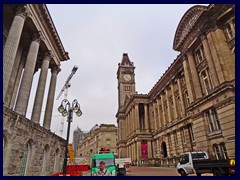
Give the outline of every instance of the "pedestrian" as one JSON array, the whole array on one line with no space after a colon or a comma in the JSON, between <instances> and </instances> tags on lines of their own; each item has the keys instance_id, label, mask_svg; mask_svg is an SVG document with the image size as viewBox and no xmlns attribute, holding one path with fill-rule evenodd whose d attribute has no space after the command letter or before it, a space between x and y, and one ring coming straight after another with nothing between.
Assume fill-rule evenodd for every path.
<instances>
[{"instance_id":1,"label":"pedestrian","mask_svg":"<svg viewBox=\"0 0 240 180\"><path fill-rule=\"evenodd\" d=\"M105 168L105 163L106 162L102 161L101 160L99 168L96 172L96 176L111 176L111 173L106 169Z\"/></svg>"}]
</instances>

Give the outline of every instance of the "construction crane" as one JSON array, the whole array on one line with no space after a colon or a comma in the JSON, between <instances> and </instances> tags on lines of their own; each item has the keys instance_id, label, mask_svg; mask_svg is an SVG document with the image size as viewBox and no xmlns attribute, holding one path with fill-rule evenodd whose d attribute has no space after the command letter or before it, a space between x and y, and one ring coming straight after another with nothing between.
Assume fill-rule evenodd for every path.
<instances>
[{"instance_id":1,"label":"construction crane","mask_svg":"<svg viewBox=\"0 0 240 180\"><path fill-rule=\"evenodd\" d=\"M78 68L77 66L74 66L71 73L67 79L63 87L58 95L56 99L57 101L61 96L64 91L64 99L67 99L68 92L68 88L71 86L70 81L73 76L76 72ZM60 130L61 136L63 135L64 119L63 115L62 117L60 126Z\"/></svg>"}]
</instances>

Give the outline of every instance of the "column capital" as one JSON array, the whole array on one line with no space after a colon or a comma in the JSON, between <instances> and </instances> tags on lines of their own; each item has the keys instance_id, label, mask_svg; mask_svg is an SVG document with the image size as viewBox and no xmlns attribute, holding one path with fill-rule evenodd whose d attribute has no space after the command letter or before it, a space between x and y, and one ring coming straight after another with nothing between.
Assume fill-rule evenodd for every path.
<instances>
[{"instance_id":1,"label":"column capital","mask_svg":"<svg viewBox=\"0 0 240 180\"><path fill-rule=\"evenodd\" d=\"M61 70L61 69L59 65L54 65L51 69L52 74L55 73L53 74L58 74Z\"/></svg>"},{"instance_id":2,"label":"column capital","mask_svg":"<svg viewBox=\"0 0 240 180\"><path fill-rule=\"evenodd\" d=\"M27 9L25 5L23 6L18 6L15 14L16 16L20 16L24 19L28 18L29 16L30 18L30 13Z\"/></svg>"},{"instance_id":3,"label":"column capital","mask_svg":"<svg viewBox=\"0 0 240 180\"><path fill-rule=\"evenodd\" d=\"M193 56L193 52L191 50L187 50L186 53L186 57Z\"/></svg>"},{"instance_id":4,"label":"column capital","mask_svg":"<svg viewBox=\"0 0 240 180\"><path fill-rule=\"evenodd\" d=\"M40 43L40 42L42 39L42 35L41 31L37 31L39 32L34 32L32 36L32 41L36 41L36 42Z\"/></svg>"},{"instance_id":5,"label":"column capital","mask_svg":"<svg viewBox=\"0 0 240 180\"><path fill-rule=\"evenodd\" d=\"M187 60L187 55L184 55L182 56L183 62Z\"/></svg>"},{"instance_id":6,"label":"column capital","mask_svg":"<svg viewBox=\"0 0 240 180\"><path fill-rule=\"evenodd\" d=\"M201 41L205 40L206 38L206 34L201 34L200 37Z\"/></svg>"},{"instance_id":7,"label":"column capital","mask_svg":"<svg viewBox=\"0 0 240 180\"><path fill-rule=\"evenodd\" d=\"M49 61L54 57L52 52L50 51L52 50L48 50L44 52L42 56L43 60L49 60Z\"/></svg>"}]
</instances>

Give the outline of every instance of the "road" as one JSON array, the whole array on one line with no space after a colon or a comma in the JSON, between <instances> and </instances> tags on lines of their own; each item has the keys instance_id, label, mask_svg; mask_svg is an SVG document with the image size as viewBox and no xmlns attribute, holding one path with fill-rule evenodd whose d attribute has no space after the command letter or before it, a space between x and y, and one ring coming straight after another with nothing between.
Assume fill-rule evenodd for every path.
<instances>
[{"instance_id":1,"label":"road","mask_svg":"<svg viewBox=\"0 0 240 180\"><path fill-rule=\"evenodd\" d=\"M144 167L132 166L131 168L131 172L127 172L126 176L181 176L177 173L176 168L159 167ZM85 172L84 171L83 176L90 176L90 171L89 172ZM201 176L212 176L212 174L204 174ZM196 176L194 175L189 175L192 176Z\"/></svg>"}]
</instances>

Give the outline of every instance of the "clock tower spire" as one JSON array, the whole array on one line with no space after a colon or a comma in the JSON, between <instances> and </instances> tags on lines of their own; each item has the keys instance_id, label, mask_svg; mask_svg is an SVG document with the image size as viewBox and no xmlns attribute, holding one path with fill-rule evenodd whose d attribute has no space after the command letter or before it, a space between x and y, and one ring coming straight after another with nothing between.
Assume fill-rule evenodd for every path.
<instances>
[{"instance_id":1,"label":"clock tower spire","mask_svg":"<svg viewBox=\"0 0 240 180\"><path fill-rule=\"evenodd\" d=\"M131 95L135 93L135 77L134 70L135 68L133 62L131 62L129 58L127 53L123 53L121 64L120 62L118 65L117 77L118 81L118 98L119 106L118 108L119 110L123 108L125 104L125 102L129 99Z\"/></svg>"}]
</instances>

